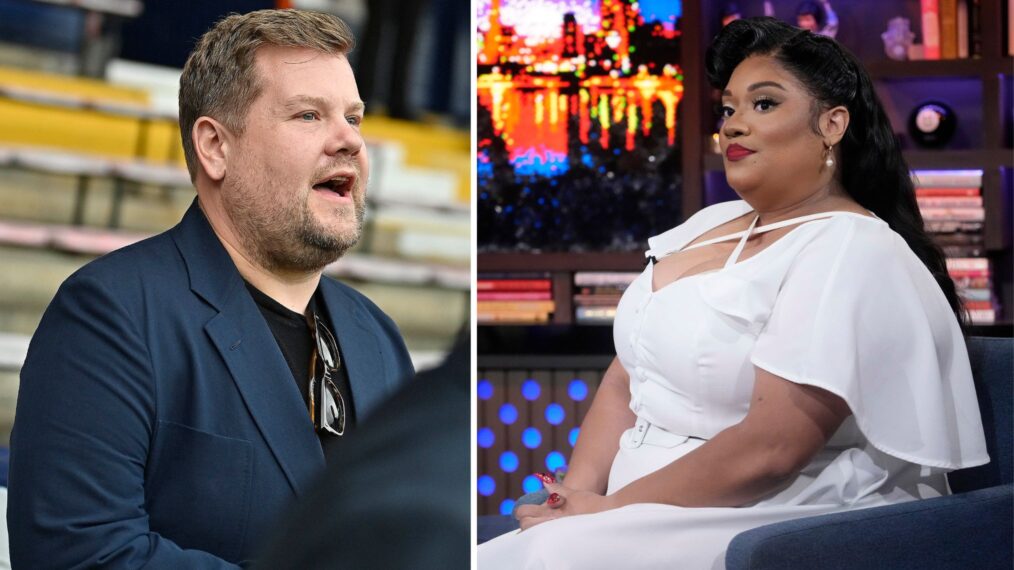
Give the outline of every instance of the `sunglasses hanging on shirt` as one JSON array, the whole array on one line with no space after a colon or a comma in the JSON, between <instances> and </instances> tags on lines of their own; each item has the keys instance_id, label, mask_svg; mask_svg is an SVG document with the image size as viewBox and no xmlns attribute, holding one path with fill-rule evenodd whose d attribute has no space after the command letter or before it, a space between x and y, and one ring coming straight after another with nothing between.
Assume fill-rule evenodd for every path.
<instances>
[{"instance_id":1,"label":"sunglasses hanging on shirt","mask_svg":"<svg viewBox=\"0 0 1014 570\"><path fill-rule=\"evenodd\" d=\"M309 383L309 412L316 432L340 436L344 435L346 424L346 406L343 398L334 381L341 363L336 341L334 337L314 312L314 330L315 348L311 361L312 376Z\"/></svg>"}]
</instances>

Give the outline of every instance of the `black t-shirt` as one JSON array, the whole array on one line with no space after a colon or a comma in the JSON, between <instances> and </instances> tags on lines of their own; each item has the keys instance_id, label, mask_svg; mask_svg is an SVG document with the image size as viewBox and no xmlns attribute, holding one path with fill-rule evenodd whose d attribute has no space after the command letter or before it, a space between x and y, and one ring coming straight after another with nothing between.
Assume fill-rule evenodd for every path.
<instances>
[{"instance_id":1,"label":"black t-shirt","mask_svg":"<svg viewBox=\"0 0 1014 570\"><path fill-rule=\"evenodd\" d=\"M306 406L309 401L308 387L311 375L310 364L314 348L313 330L308 318L287 308L246 282L246 286L265 319L292 373L293 378ZM339 353L342 365L333 379L346 404L346 416L345 433L348 434L355 424L354 407L342 350L339 345ZM319 287L308 304L308 315L316 314L337 338L334 326L329 320ZM338 439L335 435L318 434L323 445L329 441Z\"/></svg>"}]
</instances>

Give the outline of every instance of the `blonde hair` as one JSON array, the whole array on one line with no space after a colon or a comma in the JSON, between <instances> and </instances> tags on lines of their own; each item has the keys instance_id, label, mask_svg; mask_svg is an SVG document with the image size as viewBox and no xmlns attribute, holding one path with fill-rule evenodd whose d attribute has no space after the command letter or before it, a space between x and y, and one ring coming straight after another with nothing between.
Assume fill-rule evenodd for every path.
<instances>
[{"instance_id":1,"label":"blonde hair","mask_svg":"<svg viewBox=\"0 0 1014 570\"><path fill-rule=\"evenodd\" d=\"M255 55L258 48L266 44L279 46L308 48L333 55L345 55L354 48L354 38L349 28L340 18L324 13L288 9L284 10L260 10L241 15L231 14L221 20L200 38L185 65L180 79L179 102L179 121L185 158L191 179L195 180L199 165L192 137L192 128L201 115L214 118L236 133L242 134L245 124L246 110L260 94L261 84L255 65Z\"/></svg>"}]
</instances>

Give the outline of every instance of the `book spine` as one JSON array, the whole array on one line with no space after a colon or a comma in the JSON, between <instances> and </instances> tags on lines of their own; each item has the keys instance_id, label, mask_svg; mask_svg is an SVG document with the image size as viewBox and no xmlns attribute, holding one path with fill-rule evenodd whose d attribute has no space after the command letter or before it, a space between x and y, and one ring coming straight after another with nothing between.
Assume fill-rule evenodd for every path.
<instances>
[{"instance_id":1,"label":"book spine","mask_svg":"<svg viewBox=\"0 0 1014 570\"><path fill-rule=\"evenodd\" d=\"M917 194L917 202L920 208L945 208L949 207L956 208L979 208L983 207L983 200L981 196L951 196L929 197L924 197Z\"/></svg>"},{"instance_id":2,"label":"book spine","mask_svg":"<svg viewBox=\"0 0 1014 570\"><path fill-rule=\"evenodd\" d=\"M1007 55L1009 56L1014 55L1014 0L1007 0L1007 8L1006 12L1007 20Z\"/></svg>"},{"instance_id":3,"label":"book spine","mask_svg":"<svg viewBox=\"0 0 1014 570\"><path fill-rule=\"evenodd\" d=\"M989 260L986 258L948 258L946 261L946 265L949 272L957 270L988 270L989 266Z\"/></svg>"},{"instance_id":4,"label":"book spine","mask_svg":"<svg viewBox=\"0 0 1014 570\"><path fill-rule=\"evenodd\" d=\"M478 311L485 313L508 312L553 312L556 304L552 301L478 301L477 306Z\"/></svg>"},{"instance_id":5,"label":"book spine","mask_svg":"<svg viewBox=\"0 0 1014 570\"><path fill-rule=\"evenodd\" d=\"M992 297L992 291L987 288L965 288L960 291L959 295L964 299L968 301L991 301Z\"/></svg>"},{"instance_id":6,"label":"book spine","mask_svg":"<svg viewBox=\"0 0 1014 570\"><path fill-rule=\"evenodd\" d=\"M965 188L957 187L952 188L940 187L916 187L916 194L917 198L942 197L977 197L981 196L981 188L975 187L969 187Z\"/></svg>"},{"instance_id":7,"label":"book spine","mask_svg":"<svg viewBox=\"0 0 1014 570\"><path fill-rule=\"evenodd\" d=\"M620 298L613 296L591 296L577 295L573 297L575 305L586 306L610 306L614 307L618 305Z\"/></svg>"},{"instance_id":8,"label":"book spine","mask_svg":"<svg viewBox=\"0 0 1014 570\"><path fill-rule=\"evenodd\" d=\"M934 187L956 188L982 187L982 171L916 171L913 175L913 182L916 187Z\"/></svg>"},{"instance_id":9,"label":"book spine","mask_svg":"<svg viewBox=\"0 0 1014 570\"><path fill-rule=\"evenodd\" d=\"M940 60L940 40L939 9L938 0L921 0L922 27L924 51L924 58L928 60Z\"/></svg>"},{"instance_id":10,"label":"book spine","mask_svg":"<svg viewBox=\"0 0 1014 570\"><path fill-rule=\"evenodd\" d=\"M616 312L616 308L585 307L578 307L575 311L575 316L580 319L589 318L607 318L611 319L615 317Z\"/></svg>"},{"instance_id":11,"label":"book spine","mask_svg":"<svg viewBox=\"0 0 1014 570\"><path fill-rule=\"evenodd\" d=\"M519 312L515 313L478 313L476 317L477 323L494 323L505 324L509 323L528 324L541 324L549 322L549 315L545 313L529 313Z\"/></svg>"},{"instance_id":12,"label":"book spine","mask_svg":"<svg viewBox=\"0 0 1014 570\"><path fill-rule=\"evenodd\" d=\"M633 272L576 272L574 275L574 281L576 286L627 286L641 273Z\"/></svg>"},{"instance_id":13,"label":"book spine","mask_svg":"<svg viewBox=\"0 0 1014 570\"><path fill-rule=\"evenodd\" d=\"M551 292L530 292L524 291L516 292L477 292L477 299L480 301L490 300L491 301L531 301L552 300Z\"/></svg>"},{"instance_id":14,"label":"book spine","mask_svg":"<svg viewBox=\"0 0 1014 570\"><path fill-rule=\"evenodd\" d=\"M976 324L993 324L995 321L995 312L992 308L988 310L968 310L970 320Z\"/></svg>"},{"instance_id":15,"label":"book spine","mask_svg":"<svg viewBox=\"0 0 1014 570\"><path fill-rule=\"evenodd\" d=\"M989 278L990 274L988 270L975 270L969 269L967 270L948 270L948 273L951 278L957 282L959 279L974 278Z\"/></svg>"},{"instance_id":16,"label":"book spine","mask_svg":"<svg viewBox=\"0 0 1014 570\"><path fill-rule=\"evenodd\" d=\"M940 53L942 59L955 59L958 57L957 0L939 0L940 44Z\"/></svg>"},{"instance_id":17,"label":"book spine","mask_svg":"<svg viewBox=\"0 0 1014 570\"><path fill-rule=\"evenodd\" d=\"M969 24L968 28L970 57L977 58L981 58L983 54L982 51L981 0L969 0Z\"/></svg>"},{"instance_id":18,"label":"book spine","mask_svg":"<svg viewBox=\"0 0 1014 570\"><path fill-rule=\"evenodd\" d=\"M978 208L923 208L921 211L924 220L935 220L974 221L984 221L984 209L980 207Z\"/></svg>"},{"instance_id":19,"label":"book spine","mask_svg":"<svg viewBox=\"0 0 1014 570\"><path fill-rule=\"evenodd\" d=\"M969 57L969 31L968 8L968 0L958 0L957 11L958 57L963 59Z\"/></svg>"},{"instance_id":20,"label":"book spine","mask_svg":"<svg viewBox=\"0 0 1014 570\"><path fill-rule=\"evenodd\" d=\"M550 291L552 286L552 280L523 280L519 279L513 280L487 280L479 279L476 284L477 291Z\"/></svg>"}]
</instances>

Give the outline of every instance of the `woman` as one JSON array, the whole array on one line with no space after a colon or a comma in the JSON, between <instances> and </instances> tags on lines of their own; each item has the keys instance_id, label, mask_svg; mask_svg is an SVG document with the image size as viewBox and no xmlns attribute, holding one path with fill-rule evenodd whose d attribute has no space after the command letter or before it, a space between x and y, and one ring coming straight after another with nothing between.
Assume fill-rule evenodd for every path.
<instances>
[{"instance_id":1,"label":"woman","mask_svg":"<svg viewBox=\"0 0 1014 570\"><path fill-rule=\"evenodd\" d=\"M613 329L618 358L609 367L586 418L564 485L547 480L550 501L517 509L522 529L479 547L479 568L722 568L728 542L743 530L779 521L948 494L945 472L988 462L959 315L960 305L941 253L924 233L910 177L869 77L854 58L833 40L766 18L733 21L717 37L707 55L708 80L722 92L724 122L719 133L728 181L743 200L706 207L679 226L649 240L651 263L624 294Z\"/></svg>"}]
</instances>

